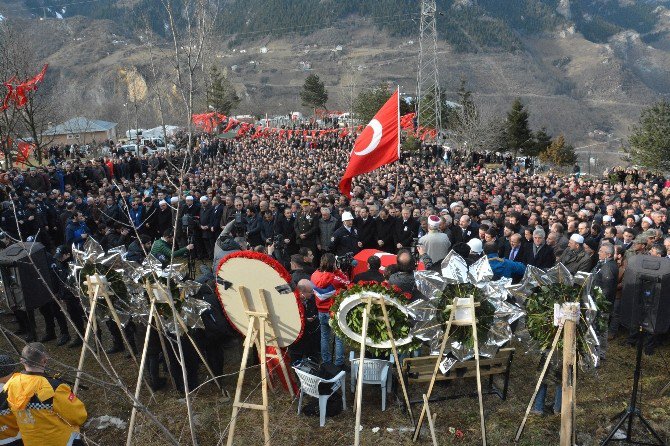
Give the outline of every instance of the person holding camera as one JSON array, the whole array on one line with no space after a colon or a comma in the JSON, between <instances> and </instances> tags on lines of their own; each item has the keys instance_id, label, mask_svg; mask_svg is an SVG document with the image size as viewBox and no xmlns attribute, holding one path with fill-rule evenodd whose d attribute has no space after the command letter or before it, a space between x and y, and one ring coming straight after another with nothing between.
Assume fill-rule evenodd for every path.
<instances>
[{"instance_id":1,"label":"person holding camera","mask_svg":"<svg viewBox=\"0 0 670 446\"><path fill-rule=\"evenodd\" d=\"M164 268L170 262L173 257L185 257L190 251L194 249L194 245L191 243L183 248L173 251L173 229L168 229L163 234L161 238L157 240L152 244L150 253L160 261Z\"/></svg>"}]
</instances>

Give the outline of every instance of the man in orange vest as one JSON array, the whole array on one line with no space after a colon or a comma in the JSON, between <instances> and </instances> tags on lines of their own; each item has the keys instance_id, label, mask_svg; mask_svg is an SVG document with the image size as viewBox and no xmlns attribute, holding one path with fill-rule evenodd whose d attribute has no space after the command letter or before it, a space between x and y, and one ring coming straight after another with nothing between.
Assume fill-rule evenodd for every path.
<instances>
[{"instance_id":1,"label":"man in orange vest","mask_svg":"<svg viewBox=\"0 0 670 446\"><path fill-rule=\"evenodd\" d=\"M48 355L42 343L28 343L22 351L21 362L25 368L25 372L13 374L4 387L9 408L15 417L25 446L74 446L83 445L80 436L80 426L87 420L87 413L83 402L77 398L68 385L56 379L45 377L45 369L48 359Z\"/></svg>"},{"instance_id":2,"label":"man in orange vest","mask_svg":"<svg viewBox=\"0 0 670 446\"><path fill-rule=\"evenodd\" d=\"M0 445L7 446L19 446L23 445L20 432L14 415L9 408L7 401L7 394L4 390L5 383L11 378L14 373L17 364L8 355L0 355Z\"/></svg>"}]
</instances>

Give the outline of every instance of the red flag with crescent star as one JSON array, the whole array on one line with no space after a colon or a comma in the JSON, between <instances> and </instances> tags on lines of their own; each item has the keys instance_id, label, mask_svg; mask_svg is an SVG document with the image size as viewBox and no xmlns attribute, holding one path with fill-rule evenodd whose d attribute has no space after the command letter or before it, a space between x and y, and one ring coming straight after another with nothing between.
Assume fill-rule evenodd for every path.
<instances>
[{"instance_id":1,"label":"red flag with crescent star","mask_svg":"<svg viewBox=\"0 0 670 446\"><path fill-rule=\"evenodd\" d=\"M398 160L400 151L399 122L400 118L399 111L399 91L396 91L380 109L358 137L355 142L347 168L339 185L340 192L346 196L350 196L351 190L352 178Z\"/></svg>"}]
</instances>

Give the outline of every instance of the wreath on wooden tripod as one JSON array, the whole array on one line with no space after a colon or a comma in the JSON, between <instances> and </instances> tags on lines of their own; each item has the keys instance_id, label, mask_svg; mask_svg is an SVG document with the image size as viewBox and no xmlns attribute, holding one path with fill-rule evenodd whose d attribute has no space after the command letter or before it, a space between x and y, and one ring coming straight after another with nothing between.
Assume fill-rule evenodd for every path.
<instances>
[{"instance_id":1,"label":"wreath on wooden tripod","mask_svg":"<svg viewBox=\"0 0 670 446\"><path fill-rule=\"evenodd\" d=\"M480 344L485 344L489 336L489 331L494 322L495 308L486 298L482 290L469 283L461 284L448 284L437 301L437 320L445 326L449 319L451 310L447 306L454 304L458 298L465 298L469 296L473 296L475 304L480 304L475 309L475 317L477 325L477 336ZM467 348L474 348L474 339L472 335L472 329L468 326L452 326L450 331L449 338L459 342Z\"/></svg>"},{"instance_id":2,"label":"wreath on wooden tripod","mask_svg":"<svg viewBox=\"0 0 670 446\"><path fill-rule=\"evenodd\" d=\"M554 304L561 304L569 302L581 302L583 291L583 285L571 285L560 283L535 287L525 302L527 312L526 324L530 337L538 343L541 350L546 350L551 346L557 327L554 326ZM600 287L592 287L591 296L598 310L593 327L601 333L607 329L607 314L611 304L604 296ZM587 332L591 327L586 321L586 313L589 309L584 305L580 305L580 322L577 326L577 349L579 355L586 355L589 350L587 346ZM562 338L557 346L562 349Z\"/></svg>"},{"instance_id":3,"label":"wreath on wooden tripod","mask_svg":"<svg viewBox=\"0 0 670 446\"><path fill-rule=\"evenodd\" d=\"M410 316L405 312L401 310L402 305L406 305L408 297L396 286L392 287L385 283L381 284L374 282L362 282L358 284L353 284L338 293L331 308L331 317L330 324L334 333L350 346L360 349L360 343L343 332L340 326L340 318L345 317L344 324L357 334L362 333L363 325L363 316L366 305L363 301L352 308L348 309L345 314L341 311L343 302L353 296L363 296L367 293L375 293L385 297L387 312L392 334L398 353L406 353L417 349L422 342L414 337L406 343L400 341L411 337L413 322ZM373 303L371 307L367 331L367 337L374 344L387 343L390 339L384 319L381 305ZM383 356L388 354L387 349L366 345L366 349L376 356Z\"/></svg>"},{"instance_id":4,"label":"wreath on wooden tripod","mask_svg":"<svg viewBox=\"0 0 670 446\"><path fill-rule=\"evenodd\" d=\"M183 295L180 291L177 280L173 278L169 279L170 286L170 295L174 304L177 314L180 314L185 301ZM168 320L172 321L172 311L170 303L164 301L167 297L160 297L155 304L156 312L162 317ZM160 283L162 285L162 289L167 289L168 285L168 279L163 277L158 277L158 278L150 276L149 281L150 284ZM151 290L146 290L145 295L146 299L150 304L150 299L148 294Z\"/></svg>"},{"instance_id":5,"label":"wreath on wooden tripod","mask_svg":"<svg viewBox=\"0 0 670 446\"><path fill-rule=\"evenodd\" d=\"M84 295L88 296L89 291L87 281L88 276L98 275L106 280L109 286L109 297L112 304L118 311L127 312L130 307L131 297L124 281L122 273L107 265L99 263L86 263L79 272L78 280L81 291ZM99 301L97 304L101 315L105 317L110 317L111 313L105 301ZM100 295L97 299L103 299Z\"/></svg>"}]
</instances>

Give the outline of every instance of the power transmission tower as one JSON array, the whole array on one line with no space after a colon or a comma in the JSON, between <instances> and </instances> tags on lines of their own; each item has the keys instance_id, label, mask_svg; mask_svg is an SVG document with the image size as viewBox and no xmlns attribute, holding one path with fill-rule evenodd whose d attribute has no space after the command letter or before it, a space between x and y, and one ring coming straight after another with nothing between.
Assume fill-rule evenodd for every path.
<instances>
[{"instance_id":1,"label":"power transmission tower","mask_svg":"<svg viewBox=\"0 0 670 446\"><path fill-rule=\"evenodd\" d=\"M442 129L441 122L441 107L438 64L437 59L437 37L435 16L436 12L436 0L421 0L421 7L418 74L417 91L417 126L436 128L438 132Z\"/></svg>"}]
</instances>

